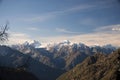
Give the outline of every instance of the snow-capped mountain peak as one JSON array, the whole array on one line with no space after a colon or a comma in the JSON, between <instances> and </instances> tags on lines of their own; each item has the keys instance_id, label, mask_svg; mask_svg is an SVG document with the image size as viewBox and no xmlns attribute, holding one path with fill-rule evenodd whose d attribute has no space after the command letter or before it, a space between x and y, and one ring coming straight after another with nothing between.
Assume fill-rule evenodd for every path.
<instances>
[{"instance_id":1,"label":"snow-capped mountain peak","mask_svg":"<svg viewBox=\"0 0 120 80\"><path fill-rule=\"evenodd\" d=\"M30 42L26 41L22 44L25 46L29 45L29 43Z\"/></svg>"},{"instance_id":2,"label":"snow-capped mountain peak","mask_svg":"<svg viewBox=\"0 0 120 80\"><path fill-rule=\"evenodd\" d=\"M30 47L30 46L35 48L39 48L41 45L42 44L38 41L34 40L30 42L26 41L22 44L21 45Z\"/></svg>"},{"instance_id":3,"label":"snow-capped mountain peak","mask_svg":"<svg viewBox=\"0 0 120 80\"><path fill-rule=\"evenodd\" d=\"M48 50L50 50L50 48L54 48L54 49L58 50L64 46L68 46L72 45L72 42L68 41L70 40L65 40L57 43L49 44L46 46L47 51Z\"/></svg>"},{"instance_id":4,"label":"snow-capped mountain peak","mask_svg":"<svg viewBox=\"0 0 120 80\"><path fill-rule=\"evenodd\" d=\"M61 42L58 44L69 45L71 42L69 40L65 40Z\"/></svg>"},{"instance_id":5,"label":"snow-capped mountain peak","mask_svg":"<svg viewBox=\"0 0 120 80\"><path fill-rule=\"evenodd\" d=\"M34 40L33 42L29 44L29 45L33 47L38 48L42 45L41 44L39 41Z\"/></svg>"}]
</instances>

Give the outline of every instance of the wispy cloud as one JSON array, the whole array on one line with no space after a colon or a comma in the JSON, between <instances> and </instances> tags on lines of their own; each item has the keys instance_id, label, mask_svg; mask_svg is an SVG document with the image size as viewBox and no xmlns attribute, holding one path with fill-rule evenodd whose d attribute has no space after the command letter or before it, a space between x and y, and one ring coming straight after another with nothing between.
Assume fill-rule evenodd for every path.
<instances>
[{"instance_id":1,"label":"wispy cloud","mask_svg":"<svg viewBox=\"0 0 120 80\"><path fill-rule=\"evenodd\" d=\"M94 26L98 25L98 24L97 20L96 20L92 18L89 17L85 18L79 19L78 23L81 25L90 26Z\"/></svg>"},{"instance_id":2,"label":"wispy cloud","mask_svg":"<svg viewBox=\"0 0 120 80\"><path fill-rule=\"evenodd\" d=\"M87 10L85 9L90 9L95 7L95 5L88 4L84 4L84 6L82 3L81 5L75 6L65 10L63 10L63 13L73 12Z\"/></svg>"},{"instance_id":3,"label":"wispy cloud","mask_svg":"<svg viewBox=\"0 0 120 80\"><path fill-rule=\"evenodd\" d=\"M97 44L101 45L110 44L114 45L119 46L120 42L119 41L120 37L119 34L113 33L107 33L109 34L105 33L89 33L91 34L86 34L82 35L74 36L70 39L73 41L80 42L80 41L88 45L92 45Z\"/></svg>"},{"instance_id":4,"label":"wispy cloud","mask_svg":"<svg viewBox=\"0 0 120 80\"><path fill-rule=\"evenodd\" d=\"M48 20L50 20L56 17L57 16L71 13L76 13L74 12L80 11L78 12L87 11L89 9L90 10L94 8L95 6L96 8L96 5L90 4L82 4L80 5L71 7L67 9L55 11L53 11L42 14L35 16L21 19L24 21L33 22L42 22Z\"/></svg>"},{"instance_id":5,"label":"wispy cloud","mask_svg":"<svg viewBox=\"0 0 120 80\"><path fill-rule=\"evenodd\" d=\"M96 10L103 8L108 8L112 6L114 4L111 4L117 2L113 0L108 1L110 0L102 1L104 0L100 1L99 1L91 3L83 4L78 4L80 5L70 7L66 9L55 11L48 12L43 14L41 14L34 16L30 17L32 16L29 17L26 17L22 19L23 21L32 22L42 22L53 19L54 18L57 16L66 14L78 12L79 11L80 12L93 10L97 9Z\"/></svg>"},{"instance_id":6,"label":"wispy cloud","mask_svg":"<svg viewBox=\"0 0 120 80\"><path fill-rule=\"evenodd\" d=\"M39 29L35 27L30 27L26 29L28 30L35 31L39 31Z\"/></svg>"},{"instance_id":7,"label":"wispy cloud","mask_svg":"<svg viewBox=\"0 0 120 80\"><path fill-rule=\"evenodd\" d=\"M20 42L20 44L25 42L26 41L31 41L30 36L24 33L17 33L19 32L15 33L17 32L13 32L11 33L10 34L10 35L8 43L11 44L19 44Z\"/></svg>"},{"instance_id":8,"label":"wispy cloud","mask_svg":"<svg viewBox=\"0 0 120 80\"><path fill-rule=\"evenodd\" d=\"M32 17L26 18L24 18L24 21L28 21L31 22L36 21L34 22L38 21L36 22L42 22L48 20L50 20L56 17L57 16L66 14L78 12L79 11L80 12L93 10L97 10L103 8L109 8L114 5L116 4L111 4L116 2L117 1L111 0L112 1L106 0L108 1L99 1L96 3L92 2L94 3L80 4L76 6L70 7L66 9L55 11L53 11L42 14Z\"/></svg>"},{"instance_id":9,"label":"wispy cloud","mask_svg":"<svg viewBox=\"0 0 120 80\"><path fill-rule=\"evenodd\" d=\"M116 24L114 25L102 26L98 28L97 28L93 31L100 32L120 32L120 24Z\"/></svg>"},{"instance_id":10,"label":"wispy cloud","mask_svg":"<svg viewBox=\"0 0 120 80\"><path fill-rule=\"evenodd\" d=\"M53 14L54 13L44 13L46 14L41 14L36 16L24 18L22 18L23 21L28 22L43 22L47 20L51 19L55 17Z\"/></svg>"},{"instance_id":11,"label":"wispy cloud","mask_svg":"<svg viewBox=\"0 0 120 80\"><path fill-rule=\"evenodd\" d=\"M91 46L92 45L97 44L101 45L110 44L114 45L119 46L120 42L119 39L120 41L120 37L118 33L107 33L99 32L96 32L87 34L75 35L68 35L64 36L66 35L62 36L47 37L41 37L39 36L35 38L33 38L42 42L44 42L44 44L48 43L52 43L59 42L65 40L71 40L69 41L74 42L78 43L81 42L86 44L87 45ZM11 44L15 44L22 43L26 41L30 41L28 42L32 41L32 40L29 35L22 33L11 33L9 40L9 42L7 43ZM64 30L65 29L59 31L66 32L65 30ZM72 32L68 32L67 30L67 33L71 33Z\"/></svg>"},{"instance_id":12,"label":"wispy cloud","mask_svg":"<svg viewBox=\"0 0 120 80\"><path fill-rule=\"evenodd\" d=\"M94 32L86 34L82 34L78 35L80 34L72 35L68 35L53 37L48 37L36 38L42 41L51 42L51 43L58 42L65 40L69 40L73 42L79 43L80 42L84 43L90 46L93 45L98 44L100 45L111 44L116 46L120 46L119 43L120 45L120 34L119 36L120 32L120 24L117 24L113 25L109 25L100 27L95 29ZM76 33L78 32L72 32L62 28L57 28L55 29L59 32L68 33L73 33L71 34Z\"/></svg>"},{"instance_id":13,"label":"wispy cloud","mask_svg":"<svg viewBox=\"0 0 120 80\"><path fill-rule=\"evenodd\" d=\"M56 31L59 32L72 34L76 34L80 32L75 32L71 31L61 28L56 28Z\"/></svg>"},{"instance_id":14,"label":"wispy cloud","mask_svg":"<svg viewBox=\"0 0 120 80\"><path fill-rule=\"evenodd\" d=\"M49 37L38 37L37 40L39 40L45 43L55 43L60 42L64 40L70 40L72 42L79 43L83 43L89 46L96 45L97 44L101 45L110 44L117 46L120 46L119 43L120 45L120 40L119 42L120 38L119 34L113 33L108 34L106 33L107 34L103 33L88 33L90 34L85 34L70 36L63 36Z\"/></svg>"}]
</instances>

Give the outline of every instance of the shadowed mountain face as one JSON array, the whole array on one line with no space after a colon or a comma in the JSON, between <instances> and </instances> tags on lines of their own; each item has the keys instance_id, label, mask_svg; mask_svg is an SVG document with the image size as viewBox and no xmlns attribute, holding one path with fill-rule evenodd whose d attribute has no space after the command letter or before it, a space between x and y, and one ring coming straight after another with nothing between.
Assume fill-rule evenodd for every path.
<instances>
[{"instance_id":1,"label":"shadowed mountain face","mask_svg":"<svg viewBox=\"0 0 120 80\"><path fill-rule=\"evenodd\" d=\"M107 56L108 55L100 54L96 54L92 56L91 56L86 59L80 64L79 64L71 70L60 76L57 80L120 80L120 76L119 78L120 74L120 49L115 52Z\"/></svg>"},{"instance_id":2,"label":"shadowed mountain face","mask_svg":"<svg viewBox=\"0 0 120 80\"><path fill-rule=\"evenodd\" d=\"M39 80L50 80L48 79L54 80L65 71L61 70L53 68L52 68L42 63L37 60L34 59L28 55L26 55L18 51L5 46L0 46L0 66L5 67L13 68L15 69L19 68L17 69L22 68L26 70L26 71L31 73L35 75ZM5 76L6 74L7 76L7 72L5 68ZM10 73L11 75L14 74L14 69L12 74L12 72ZM4 70L4 68L1 68L1 70ZM4 75L1 75L1 77L4 76ZM2 74L2 72L0 73ZM22 78L21 80L23 80Z\"/></svg>"},{"instance_id":3,"label":"shadowed mountain face","mask_svg":"<svg viewBox=\"0 0 120 80\"><path fill-rule=\"evenodd\" d=\"M38 80L34 75L30 73L25 71L24 69L16 68L0 67L0 80Z\"/></svg>"}]
</instances>

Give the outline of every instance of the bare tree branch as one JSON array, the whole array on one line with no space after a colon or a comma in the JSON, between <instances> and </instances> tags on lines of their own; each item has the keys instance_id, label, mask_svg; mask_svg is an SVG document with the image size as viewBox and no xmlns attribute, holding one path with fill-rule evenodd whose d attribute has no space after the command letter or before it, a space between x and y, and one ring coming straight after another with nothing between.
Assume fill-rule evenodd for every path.
<instances>
[{"instance_id":1,"label":"bare tree branch","mask_svg":"<svg viewBox=\"0 0 120 80\"><path fill-rule=\"evenodd\" d=\"M6 32L8 29L8 24L6 24L6 25L1 27L0 34L0 41L3 42L7 40L8 40L8 33Z\"/></svg>"}]
</instances>

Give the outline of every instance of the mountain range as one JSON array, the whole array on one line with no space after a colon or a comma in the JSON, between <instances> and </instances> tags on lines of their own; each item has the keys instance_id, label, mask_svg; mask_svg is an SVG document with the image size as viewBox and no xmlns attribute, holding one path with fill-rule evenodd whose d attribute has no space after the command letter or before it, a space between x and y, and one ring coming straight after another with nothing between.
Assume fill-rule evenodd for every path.
<instances>
[{"instance_id":1,"label":"mountain range","mask_svg":"<svg viewBox=\"0 0 120 80\"><path fill-rule=\"evenodd\" d=\"M71 43L70 41L66 40L64 41L59 43L49 44L43 48L37 48L32 46L34 43L32 43L32 45L27 42L24 43L20 45L12 45L12 48L17 50L32 57L33 58L51 67L67 70L71 69L76 65L79 63L81 63L85 58L94 54L97 53L109 54L115 50L116 50L116 47L114 47L111 45L107 45L100 47L102 46L90 46L90 47L82 43ZM35 45L37 41L34 41L35 43ZM39 42L38 44L40 44Z\"/></svg>"},{"instance_id":2,"label":"mountain range","mask_svg":"<svg viewBox=\"0 0 120 80\"><path fill-rule=\"evenodd\" d=\"M75 74L71 74L71 70L76 72L80 70L75 69L78 65L82 65L84 71L89 66L88 64L93 64L97 62L98 64L100 63L101 65L101 61L103 58L103 62L105 62L104 59L106 60L109 59L108 57L105 56L112 55L111 53L113 53L116 49L117 48L109 44L110 45L100 46L88 46L82 43L71 43L71 42L67 40L59 43L49 44L43 48L39 47L41 44L37 41L33 41L33 43L30 43L26 42L23 44L11 45L10 47L4 46L0 46L0 67L6 67L25 70L25 72L28 72L33 74L40 80L56 80L58 77L58 80L64 80L64 79L62 79L64 75L67 75L69 77L65 72L69 72L71 76ZM74 79L74 77L70 79L72 79L76 80L80 80L78 79ZM90 66L92 70L92 68L95 66ZM65 80L69 80L66 77ZM109 64L109 60L108 60L108 62ZM94 80L93 77L91 80L93 79ZM111 58L113 57L109 57ZM85 67L86 67L85 69L84 68ZM75 75L77 75L76 73ZM89 70L88 71L89 73ZM61 75L63 76L60 76Z\"/></svg>"},{"instance_id":3,"label":"mountain range","mask_svg":"<svg viewBox=\"0 0 120 80\"><path fill-rule=\"evenodd\" d=\"M69 71L60 76L57 80L120 80L120 49L108 55L102 54L101 53L95 54L94 55L87 58L80 64L79 64L75 67Z\"/></svg>"}]
</instances>

